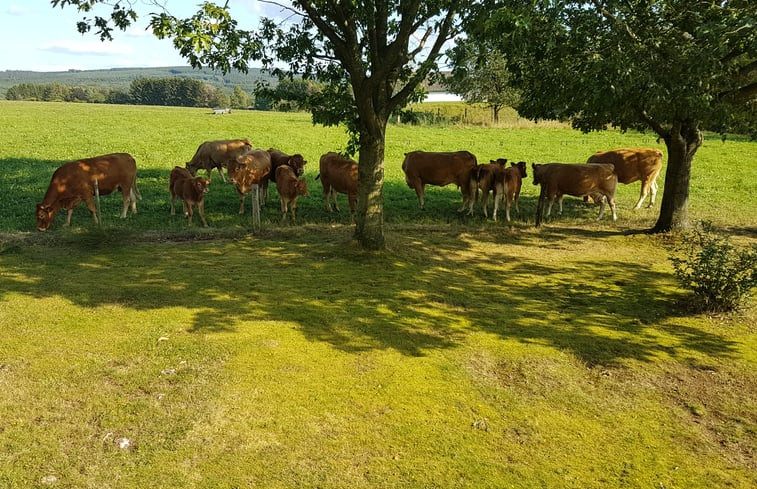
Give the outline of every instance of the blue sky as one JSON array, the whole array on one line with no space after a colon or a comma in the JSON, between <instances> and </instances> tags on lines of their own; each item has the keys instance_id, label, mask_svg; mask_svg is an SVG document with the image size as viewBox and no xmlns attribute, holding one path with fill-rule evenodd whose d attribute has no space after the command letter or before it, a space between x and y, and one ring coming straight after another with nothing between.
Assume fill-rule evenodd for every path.
<instances>
[{"instance_id":1,"label":"blue sky","mask_svg":"<svg viewBox=\"0 0 757 489\"><path fill-rule=\"evenodd\" d=\"M53 8L48 0L0 0L0 70L65 71L71 69L85 70L130 67L185 66L187 62L182 59L169 40L158 40L146 29L149 13L157 10L146 0L136 0L135 7L140 14L137 24L125 32L115 30L113 42L102 42L93 34L82 35L77 32L76 24L83 16L74 7ZM253 0L229 0L230 11L242 29L256 29L260 15L275 16L281 11L279 7ZM169 12L177 17L187 17L196 12L202 0L162 0ZM88 14L105 16L112 10L106 6L99 6L97 10ZM225 0L216 0L217 5Z\"/></svg>"}]
</instances>

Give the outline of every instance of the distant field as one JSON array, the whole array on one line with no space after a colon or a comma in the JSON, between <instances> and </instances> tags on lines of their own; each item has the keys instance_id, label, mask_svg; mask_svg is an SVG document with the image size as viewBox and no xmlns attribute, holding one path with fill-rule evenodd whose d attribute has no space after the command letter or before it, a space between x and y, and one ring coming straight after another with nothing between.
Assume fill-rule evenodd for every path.
<instances>
[{"instance_id":1,"label":"distant field","mask_svg":"<svg viewBox=\"0 0 757 489\"><path fill-rule=\"evenodd\" d=\"M145 199L139 203L139 216L122 225L139 229L183 229L186 223L168 215L169 201L167 178L171 168L189 160L202 140L248 137L258 147L276 147L288 152L301 152L309 162L305 169L312 197L301 200L299 216L304 223L346 222L344 217L326 214L319 182L315 180L319 157L326 152L343 148L346 140L343 129L314 126L307 114L240 111L218 116L205 109L15 102L0 102L0 134L4 143L0 149L6 197L0 205L0 232L33 230L33 206L42 199L53 170L65 161L112 152L126 151L136 156L139 184ZM459 216L453 211L460 203L460 192L452 187L428 189L427 211L418 210L416 194L405 185L401 167L403 153L413 150L441 151L466 149L476 154L481 164L502 156L517 161L535 162L583 162L594 151L626 146L659 146L651 134L608 132L582 134L560 125L542 124L503 117L503 124L512 123L506 128L391 125L388 130L385 169L385 194L386 220L390 223L468 222L486 226L482 213L471 219ZM727 226L750 225L757 214L757 201L748 197L757 193L757 167L754 163L756 144L740 139L721 141L716 136L708 137L696 157L692 179L691 211L693 219L703 219ZM206 204L210 225L215 228L247 226L247 218L237 216L238 198L232 187L221 184L216 172ZM658 216L655 210L630 211L639 193L639 183L619 187L619 229L651 227ZM516 222L524 225L533 221L537 191L528 177L523 188L522 211ZM589 219L596 213L571 199L567 201L567 218ZM110 225L122 226L113 217L121 211L119 197L103 198ZM264 218L269 224L278 221L278 206L272 202L265 210ZM76 227L88 225L88 212L83 205L73 217ZM62 214L54 228L60 228ZM659 182L663 188L664 172ZM458 108L464 104L448 104Z\"/></svg>"},{"instance_id":2,"label":"distant field","mask_svg":"<svg viewBox=\"0 0 757 489\"><path fill-rule=\"evenodd\" d=\"M387 135L385 202L387 250L364 252L354 242L343 196L341 214L327 214L316 177L319 155L345 145L342 129L313 126L307 115L242 111L217 117L201 109L0 102L0 445L0 488L311 488L328 489L383 488L751 489L757 485L757 304L724 316L693 315L687 305L691 295L677 285L668 256L679 235L652 236L635 232L653 226L660 208L630 210L640 193L638 183L618 188L619 222L594 220L598 210L566 196L565 215L533 228L537 190L529 176L524 183L520 212L511 224L457 214L461 193L455 188L428 188L425 212L405 184L400 166L407 150L471 150L481 163L500 156L513 160L581 162L596 150L625 146L658 146L653 135L612 131L583 135L558 124L534 124L510 118L497 128L456 124L437 127L391 125ZM280 225L275 190L264 211L262 232L251 233L249 213L239 217L237 193L214 174L206 205L210 228L188 227L183 216L170 216L167 184L170 168L186 163L202 140L248 136L255 145L305 154L311 198L301 200L298 225ZM693 164L691 219L706 220L741 243L757 243L757 143L708 135ZM103 226L96 226L83 206L75 212L71 228L62 228L62 214L45 234L34 230L34 212L56 167L68 160L118 151L135 155L142 198L137 216L119 221L120 197L103 197Z\"/></svg>"}]
</instances>

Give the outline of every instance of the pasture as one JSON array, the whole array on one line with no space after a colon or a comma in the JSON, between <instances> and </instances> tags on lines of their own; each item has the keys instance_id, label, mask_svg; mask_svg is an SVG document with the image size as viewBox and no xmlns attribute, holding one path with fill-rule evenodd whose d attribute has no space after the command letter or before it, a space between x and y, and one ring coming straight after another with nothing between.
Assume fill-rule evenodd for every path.
<instances>
[{"instance_id":1,"label":"pasture","mask_svg":"<svg viewBox=\"0 0 757 489\"><path fill-rule=\"evenodd\" d=\"M533 228L538 188L532 185L530 162L584 162L594 151L626 146L658 146L653 135L612 131L584 135L557 124L510 123L497 128L389 126L385 167L386 252L368 254L354 245L345 195L340 197L341 214L327 214L317 175L319 155L344 146L343 129L312 126L308 115L235 111L221 116L200 109L0 102L0 396L0 487L141 488L295 487L750 488L757 484L757 307L729 316L691 316L686 307L688 295L674 280L667 250L678 237L637 234L655 223L660 208L633 210L640 184L618 186L618 222L595 220L597 209L566 196L564 215ZM186 163L203 140L249 137L254 146L304 154L310 198L299 199L296 225L278 223L280 212L275 189L263 213L263 230L252 235L249 209L240 217L237 193L214 173L205 206L209 227L187 226L185 217L169 215L168 175L172 166ZM427 188L424 212L400 171L404 151L471 150L482 164L498 156L530 163L514 223L485 221L479 205L475 217L459 216L460 191L453 188ZM690 215L747 244L757 241L757 143L708 135L693 164ZM75 211L70 228L63 228L63 213L45 234L34 230L34 205L41 200L54 169L67 160L119 151L135 156L141 193L137 215L120 221L120 195L102 197L103 225L96 226L83 205Z\"/></svg>"}]
</instances>

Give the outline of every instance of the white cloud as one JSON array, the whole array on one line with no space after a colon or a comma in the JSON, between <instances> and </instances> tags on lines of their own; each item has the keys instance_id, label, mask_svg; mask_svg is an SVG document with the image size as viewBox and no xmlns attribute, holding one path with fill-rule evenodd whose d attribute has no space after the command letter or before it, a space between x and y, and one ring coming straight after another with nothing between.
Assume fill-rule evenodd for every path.
<instances>
[{"instance_id":1,"label":"white cloud","mask_svg":"<svg viewBox=\"0 0 757 489\"><path fill-rule=\"evenodd\" d=\"M31 10L27 6L12 4L6 9L5 13L9 15L16 16L22 16L30 14Z\"/></svg>"},{"instance_id":2,"label":"white cloud","mask_svg":"<svg viewBox=\"0 0 757 489\"><path fill-rule=\"evenodd\" d=\"M101 56L124 55L130 55L134 52L130 46L117 44L109 42L91 41L79 41L65 40L63 41L55 41L42 46L40 50L61 54L66 54L79 56L84 55Z\"/></svg>"}]
</instances>

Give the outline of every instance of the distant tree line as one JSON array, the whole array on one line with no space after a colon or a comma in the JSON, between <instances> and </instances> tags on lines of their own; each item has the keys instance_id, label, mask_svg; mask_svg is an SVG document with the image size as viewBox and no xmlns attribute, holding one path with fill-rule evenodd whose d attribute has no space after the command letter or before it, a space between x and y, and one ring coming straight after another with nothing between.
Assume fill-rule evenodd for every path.
<instances>
[{"instance_id":1,"label":"distant tree line","mask_svg":"<svg viewBox=\"0 0 757 489\"><path fill-rule=\"evenodd\" d=\"M23 83L8 87L6 94L6 100L57 101L94 103L198 107L228 107L240 109L252 108L260 110L295 111L309 110L308 99L320 91L320 87L313 82L300 79L285 80L273 87L267 84L260 84L252 95L236 85L230 95L222 89L197 79L174 77L165 78L139 78L132 81L128 91L117 89L88 86L72 86L57 82L46 84Z\"/></svg>"}]
</instances>

